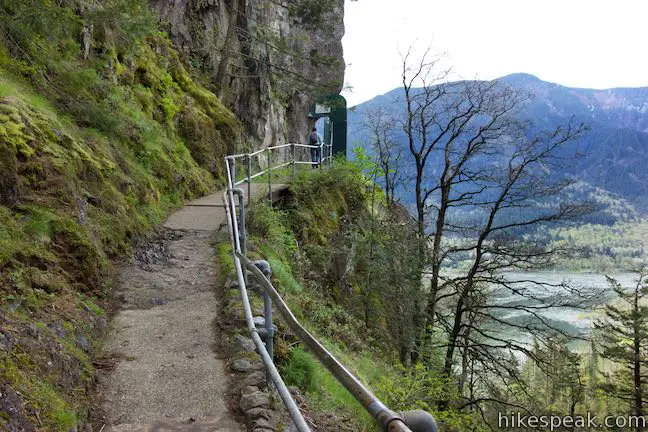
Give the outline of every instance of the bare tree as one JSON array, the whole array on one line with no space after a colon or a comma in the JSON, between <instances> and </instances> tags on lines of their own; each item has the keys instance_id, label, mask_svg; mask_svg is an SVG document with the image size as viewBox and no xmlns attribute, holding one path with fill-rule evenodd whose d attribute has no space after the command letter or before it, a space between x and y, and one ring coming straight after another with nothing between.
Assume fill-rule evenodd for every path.
<instances>
[{"instance_id":1,"label":"bare tree","mask_svg":"<svg viewBox=\"0 0 648 432\"><path fill-rule=\"evenodd\" d=\"M397 188L404 185L405 175L405 167L403 163L404 157L404 150L394 137L394 133L397 126L397 121L388 111L381 107L374 109L369 109L364 113L363 126L371 135L371 153L370 157L374 159L380 171L379 176L385 191L387 203L388 207L393 207L397 202L396 192Z\"/></svg>"},{"instance_id":2,"label":"bare tree","mask_svg":"<svg viewBox=\"0 0 648 432\"><path fill-rule=\"evenodd\" d=\"M530 125L520 119L520 109L532 97L492 81L470 81L446 82L448 70L439 70L439 58L429 59L429 51L413 64L411 48L402 58L402 73L404 116L401 123L415 170L413 177L419 239L419 262L427 271L430 285L425 308L414 323L417 330L415 358L424 350L425 335L429 334L438 316L446 334L444 372L451 375L458 347L465 356L470 350L478 352L492 370L507 367L496 352L500 349L531 354L524 343L504 338L494 325L526 331L529 335L555 329L541 313L553 307L577 307L590 295L562 284L547 284L534 281L508 280L501 275L504 270L538 268L549 264L562 251L548 248L528 234L539 226L575 220L593 209L588 203L564 203L558 198L572 185L571 181L560 175L560 164L572 157L564 148L585 131L583 124L571 124L541 133L532 134ZM442 265L460 260L467 266L467 273L452 277L442 276ZM506 309L530 316L536 324L511 322L501 318ZM494 294L516 294L520 302L500 306L494 302ZM543 297L537 291L568 290L574 295ZM443 313L437 310L441 302L447 305ZM461 388L466 379L465 375L459 382ZM469 359L463 359L464 370Z\"/></svg>"},{"instance_id":3,"label":"bare tree","mask_svg":"<svg viewBox=\"0 0 648 432\"><path fill-rule=\"evenodd\" d=\"M514 123L511 116L519 104L525 100L525 96L499 86L494 82L466 81L447 83L448 70L438 70L439 58L428 60L429 50L412 66L412 47L402 58L402 79L405 116L401 123L407 139L409 151L414 161L415 168L414 179L421 268L429 264L430 288L426 307L415 325L420 329L432 326L434 321L441 266L443 259L442 240L446 234L448 213L454 208L465 206L477 195L484 191L480 181L489 174L490 167L473 163L480 156L491 153L498 140L510 132ZM420 352L422 338L418 337L416 345ZM428 228L432 231L428 241Z\"/></svg>"},{"instance_id":4,"label":"bare tree","mask_svg":"<svg viewBox=\"0 0 648 432\"><path fill-rule=\"evenodd\" d=\"M528 229L543 223L558 222L576 218L591 210L585 203L561 203L551 206L548 200L555 199L571 182L563 179L551 180L545 170L556 158L558 148L570 141L582 130L579 126L575 129L569 127L565 130L559 129L548 135L528 140L521 135L513 136L514 141L508 144L500 142L500 145L511 146L510 155L493 175L479 179L484 191L479 194L476 204L486 211L486 222L480 225L467 227L471 230L479 230L475 243L464 248L455 248L448 251L454 253L460 249L470 251L474 257L468 273L459 280L454 280L457 291L449 294L456 297L452 326L449 333L447 350L444 368L447 374L451 372L454 350L464 327L464 314L472 309L467 302L480 283L488 282L504 289L513 288L518 295L538 301L537 296L522 289L520 284L512 284L499 274L504 270L514 268L533 268L546 264L556 251L542 247L534 247L527 242L516 240L512 234L519 228ZM542 301L538 307L543 308L562 306L566 300ZM531 308L525 304L514 307L531 314ZM537 209L541 204L548 207ZM545 284L534 283L546 288ZM576 303L580 303L580 295Z\"/></svg>"}]
</instances>

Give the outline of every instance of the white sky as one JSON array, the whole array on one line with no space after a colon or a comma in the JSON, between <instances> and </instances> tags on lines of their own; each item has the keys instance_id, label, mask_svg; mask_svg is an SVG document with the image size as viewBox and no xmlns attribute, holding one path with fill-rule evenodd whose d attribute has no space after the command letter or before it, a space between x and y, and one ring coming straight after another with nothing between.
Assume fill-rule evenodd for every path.
<instances>
[{"instance_id":1,"label":"white sky","mask_svg":"<svg viewBox=\"0 0 648 432\"><path fill-rule=\"evenodd\" d=\"M516 72L530 73L544 80L574 87L604 88L648 86L648 1L644 0L359 0L354 2L346 0L345 21L346 33L343 40L345 60L347 65L345 83L353 89L343 92L351 106L385 93L399 85L400 67L399 45L403 51L413 42L421 48L431 45L436 52L444 53L457 78L472 78L491 79Z\"/></svg>"}]
</instances>

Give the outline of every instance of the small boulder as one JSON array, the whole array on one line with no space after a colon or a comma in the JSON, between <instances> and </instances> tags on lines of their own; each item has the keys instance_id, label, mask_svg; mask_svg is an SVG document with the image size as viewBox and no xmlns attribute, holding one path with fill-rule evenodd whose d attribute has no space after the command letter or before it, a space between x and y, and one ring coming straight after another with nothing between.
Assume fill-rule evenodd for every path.
<instances>
[{"instance_id":1,"label":"small boulder","mask_svg":"<svg viewBox=\"0 0 648 432\"><path fill-rule=\"evenodd\" d=\"M266 374L262 371L256 371L249 374L242 379L241 384L244 386L252 386L261 387L265 386L266 382Z\"/></svg>"},{"instance_id":2,"label":"small boulder","mask_svg":"<svg viewBox=\"0 0 648 432\"><path fill-rule=\"evenodd\" d=\"M257 408L253 408L246 411L245 410L245 415L248 419L253 420L261 418L263 418L267 419L271 417L271 411L267 409L258 407Z\"/></svg>"},{"instance_id":3,"label":"small boulder","mask_svg":"<svg viewBox=\"0 0 648 432\"><path fill-rule=\"evenodd\" d=\"M91 346L91 345L87 339L81 334L77 334L76 337L76 342L79 347L80 348L87 353L90 352Z\"/></svg>"},{"instance_id":4,"label":"small boulder","mask_svg":"<svg viewBox=\"0 0 648 432\"><path fill-rule=\"evenodd\" d=\"M253 393L244 395L240 398L239 405L242 411L247 411L253 408L264 408L269 407L270 403L270 399L269 395L260 391L258 391Z\"/></svg>"},{"instance_id":5,"label":"small boulder","mask_svg":"<svg viewBox=\"0 0 648 432\"><path fill-rule=\"evenodd\" d=\"M254 352L256 348L254 343L252 339L240 335L236 335L236 340L239 346L243 352Z\"/></svg>"},{"instance_id":6,"label":"small boulder","mask_svg":"<svg viewBox=\"0 0 648 432\"><path fill-rule=\"evenodd\" d=\"M13 343L11 337L7 334L4 333L0 331L0 351L10 351L13 347Z\"/></svg>"},{"instance_id":7,"label":"small boulder","mask_svg":"<svg viewBox=\"0 0 648 432\"><path fill-rule=\"evenodd\" d=\"M276 424L271 423L271 422L266 419L262 418L259 418L253 421L253 430L262 429L275 431L276 429Z\"/></svg>"},{"instance_id":8,"label":"small boulder","mask_svg":"<svg viewBox=\"0 0 648 432\"><path fill-rule=\"evenodd\" d=\"M259 371L264 369L263 363L261 361L244 358L242 359L238 359L233 362L231 366L232 370L240 372L248 372Z\"/></svg>"},{"instance_id":9,"label":"small boulder","mask_svg":"<svg viewBox=\"0 0 648 432\"><path fill-rule=\"evenodd\" d=\"M255 386L247 385L249 386L245 386L241 391L241 393L242 395L255 393L255 392L259 391L259 388Z\"/></svg>"}]
</instances>

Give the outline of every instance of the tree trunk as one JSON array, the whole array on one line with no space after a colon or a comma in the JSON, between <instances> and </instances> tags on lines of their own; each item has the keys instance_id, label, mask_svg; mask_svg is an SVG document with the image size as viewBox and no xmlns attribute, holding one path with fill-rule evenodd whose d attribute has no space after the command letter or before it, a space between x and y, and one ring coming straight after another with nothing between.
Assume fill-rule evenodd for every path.
<instances>
[{"instance_id":1,"label":"tree trunk","mask_svg":"<svg viewBox=\"0 0 648 432\"><path fill-rule=\"evenodd\" d=\"M422 199L423 168L420 165L420 163L417 159L417 171L415 188L416 192L418 248L417 267L421 276L425 267L426 256L425 239L425 204ZM423 332L425 332L426 323L425 314L422 305L415 305L415 310L413 320L414 332L414 349L412 353L412 362L415 363L421 358Z\"/></svg>"},{"instance_id":2,"label":"tree trunk","mask_svg":"<svg viewBox=\"0 0 648 432\"><path fill-rule=\"evenodd\" d=\"M470 333L470 326L466 331L464 335L464 345L462 355L462 361L461 372L457 388L458 386L459 395L464 396L464 389L466 381L468 376L469 358L469 351L468 349Z\"/></svg>"},{"instance_id":3,"label":"tree trunk","mask_svg":"<svg viewBox=\"0 0 648 432\"><path fill-rule=\"evenodd\" d=\"M441 266L441 242L444 234L445 220L448 208L448 202L450 190L449 186L443 186L441 197L441 203L437 214L436 227L431 255L432 267L430 285L430 291L426 308L426 331L429 335L434 324L436 310L436 306L439 287L439 274Z\"/></svg>"},{"instance_id":4,"label":"tree trunk","mask_svg":"<svg viewBox=\"0 0 648 432\"><path fill-rule=\"evenodd\" d=\"M403 367L408 368L411 366L411 348L409 338L406 337L402 322L399 325L399 358L400 362Z\"/></svg>"},{"instance_id":5,"label":"tree trunk","mask_svg":"<svg viewBox=\"0 0 648 432\"><path fill-rule=\"evenodd\" d=\"M634 414L640 419L643 415L643 409L642 405L643 399L642 389L641 368L641 332L639 318L640 305L639 304L639 285L635 288L634 305L635 316L633 324L633 351L634 357L633 361L634 401ZM637 423L636 428L637 432L643 429Z\"/></svg>"}]
</instances>

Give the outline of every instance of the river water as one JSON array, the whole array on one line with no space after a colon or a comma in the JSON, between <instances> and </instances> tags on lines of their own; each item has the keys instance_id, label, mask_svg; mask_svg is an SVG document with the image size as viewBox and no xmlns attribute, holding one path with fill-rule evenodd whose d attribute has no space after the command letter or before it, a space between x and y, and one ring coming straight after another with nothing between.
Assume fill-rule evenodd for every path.
<instances>
[{"instance_id":1,"label":"river water","mask_svg":"<svg viewBox=\"0 0 648 432\"><path fill-rule=\"evenodd\" d=\"M614 299L615 295L604 274L567 272L557 271L547 271L545 272L512 272L504 274L507 280L524 280L533 281L547 285L540 287L532 283L521 283L520 285L540 299L545 298L548 303L553 301L552 297L561 300L573 297L569 289L559 286L565 284L582 291L596 292L597 294L588 300L584 308L558 307L537 312L538 314L550 321L556 327L574 334L587 334L592 326L593 321L597 316L601 316L601 306ZM494 292L495 298L493 303L505 305L532 301L507 291ZM637 275L632 273L609 274L624 287L633 287L636 283ZM508 311L499 314L501 318L513 321L524 319L525 311Z\"/></svg>"}]
</instances>

